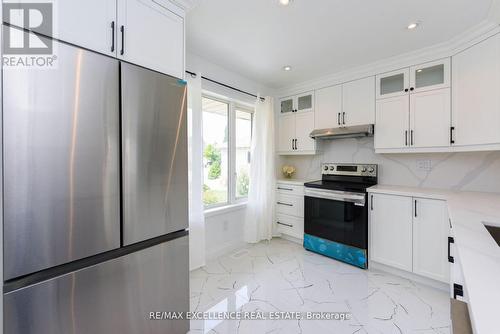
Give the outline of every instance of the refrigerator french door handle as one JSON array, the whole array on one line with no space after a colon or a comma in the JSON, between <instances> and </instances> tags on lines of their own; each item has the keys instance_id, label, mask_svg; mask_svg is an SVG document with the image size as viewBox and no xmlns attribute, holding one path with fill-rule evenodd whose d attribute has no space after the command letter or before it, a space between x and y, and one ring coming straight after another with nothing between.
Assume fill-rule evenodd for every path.
<instances>
[{"instance_id":1,"label":"refrigerator french door handle","mask_svg":"<svg viewBox=\"0 0 500 334\"><path fill-rule=\"evenodd\" d=\"M124 38L125 30L124 25L121 25L120 29L121 35L121 48L120 55L124 55L125 49L124 42Z\"/></svg>"},{"instance_id":2,"label":"refrigerator french door handle","mask_svg":"<svg viewBox=\"0 0 500 334\"><path fill-rule=\"evenodd\" d=\"M114 52L115 50L115 21L112 21L111 24L112 35L111 46L111 52Z\"/></svg>"}]
</instances>

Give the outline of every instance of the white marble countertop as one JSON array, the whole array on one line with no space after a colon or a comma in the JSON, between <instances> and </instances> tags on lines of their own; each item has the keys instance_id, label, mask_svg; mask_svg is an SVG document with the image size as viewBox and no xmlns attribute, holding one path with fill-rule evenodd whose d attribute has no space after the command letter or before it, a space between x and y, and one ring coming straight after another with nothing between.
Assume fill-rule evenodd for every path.
<instances>
[{"instance_id":1,"label":"white marble countertop","mask_svg":"<svg viewBox=\"0 0 500 334\"><path fill-rule=\"evenodd\" d=\"M370 193L379 193L397 195L406 196L419 197L433 199L446 200L450 194L454 193L446 190L438 189L423 188L402 186L386 185L376 185L371 187L366 190Z\"/></svg>"},{"instance_id":2,"label":"white marble countertop","mask_svg":"<svg viewBox=\"0 0 500 334\"><path fill-rule=\"evenodd\" d=\"M287 179L281 178L276 180L277 183L285 183L295 185L299 185L303 186L305 182L310 182L310 181L302 179L293 179L295 178Z\"/></svg>"},{"instance_id":3,"label":"white marble countertop","mask_svg":"<svg viewBox=\"0 0 500 334\"><path fill-rule=\"evenodd\" d=\"M469 304L469 313L475 334L499 333L500 285L500 248L486 229L484 225L500 226L500 194L473 192L460 192L435 189L427 189L408 187L378 185L367 189L371 193L380 193L446 200L453 228L455 243L464 277Z\"/></svg>"}]
</instances>

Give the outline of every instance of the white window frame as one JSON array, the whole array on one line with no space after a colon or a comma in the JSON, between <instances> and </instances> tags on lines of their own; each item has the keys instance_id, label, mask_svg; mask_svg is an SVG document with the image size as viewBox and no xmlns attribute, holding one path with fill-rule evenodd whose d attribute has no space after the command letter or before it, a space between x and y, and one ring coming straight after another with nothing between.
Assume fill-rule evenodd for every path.
<instances>
[{"instance_id":1,"label":"white window frame","mask_svg":"<svg viewBox=\"0 0 500 334\"><path fill-rule=\"evenodd\" d=\"M204 205L205 214L208 211L221 210L228 208L238 207L247 203L247 197L237 198L236 195L236 179L237 175L236 170L236 109L248 112L252 115L252 126L253 128L255 106L244 102L229 98L220 96L214 93L203 91L202 98L206 98L228 104L229 108L228 113L228 173L227 177L228 179L228 198L227 202L208 205ZM206 182L204 178L202 182Z\"/></svg>"}]
</instances>

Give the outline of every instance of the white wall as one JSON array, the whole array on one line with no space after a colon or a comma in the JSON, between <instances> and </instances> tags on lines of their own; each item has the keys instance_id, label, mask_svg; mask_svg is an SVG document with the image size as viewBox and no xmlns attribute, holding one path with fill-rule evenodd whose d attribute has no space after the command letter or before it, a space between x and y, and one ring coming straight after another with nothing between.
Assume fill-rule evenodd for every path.
<instances>
[{"instance_id":1,"label":"white wall","mask_svg":"<svg viewBox=\"0 0 500 334\"><path fill-rule=\"evenodd\" d=\"M205 217L205 226L206 254L208 259L212 258L237 248L244 244L243 237L245 213L245 206ZM206 77L254 94L259 94L262 96L273 96L275 92L261 84L226 69L222 66L212 63L197 55L188 52L186 55L186 69L192 72L199 73ZM256 99L251 97L203 80L201 89L213 92L226 97L249 103L253 103Z\"/></svg>"},{"instance_id":2,"label":"white wall","mask_svg":"<svg viewBox=\"0 0 500 334\"><path fill-rule=\"evenodd\" d=\"M500 192L500 152L437 153L429 154L374 154L373 138L360 138L358 139L346 139L326 141L319 141L319 149L323 152L313 156L290 156L282 157L280 163L292 165L297 167L296 178L308 180L316 180L321 178L320 164L324 162L355 163L374 163L379 164L379 183L384 184L471 191ZM431 171L419 169L417 165L422 162L431 161ZM278 165L277 176L282 176Z\"/></svg>"}]
</instances>

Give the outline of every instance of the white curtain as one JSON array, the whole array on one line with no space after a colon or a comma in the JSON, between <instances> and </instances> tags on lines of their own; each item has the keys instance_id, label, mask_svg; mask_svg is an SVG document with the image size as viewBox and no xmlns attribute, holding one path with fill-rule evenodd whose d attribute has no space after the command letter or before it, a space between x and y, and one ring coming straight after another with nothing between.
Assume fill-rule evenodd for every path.
<instances>
[{"instance_id":1,"label":"white curtain","mask_svg":"<svg viewBox=\"0 0 500 334\"><path fill-rule=\"evenodd\" d=\"M255 110L252 135L251 156L250 181L245 226L245 241L249 243L256 243L262 240L270 240L272 236L272 230L274 213L275 175L275 138L273 100L271 97L266 97L264 102L257 98Z\"/></svg>"},{"instance_id":2,"label":"white curtain","mask_svg":"<svg viewBox=\"0 0 500 334\"><path fill-rule=\"evenodd\" d=\"M205 265L205 232L204 209L202 198L203 172L202 150L202 104L201 73L194 78L188 75L188 151L189 173L189 248L190 270L196 269Z\"/></svg>"}]
</instances>

